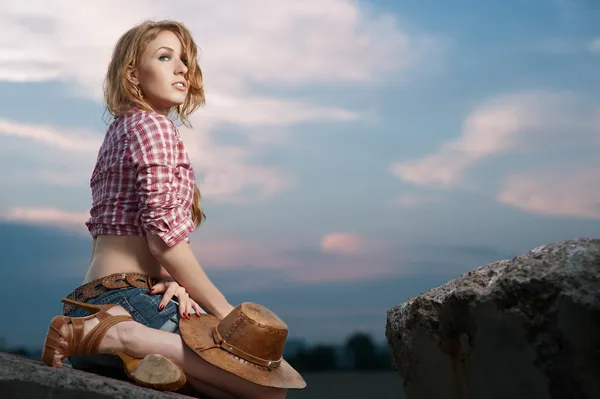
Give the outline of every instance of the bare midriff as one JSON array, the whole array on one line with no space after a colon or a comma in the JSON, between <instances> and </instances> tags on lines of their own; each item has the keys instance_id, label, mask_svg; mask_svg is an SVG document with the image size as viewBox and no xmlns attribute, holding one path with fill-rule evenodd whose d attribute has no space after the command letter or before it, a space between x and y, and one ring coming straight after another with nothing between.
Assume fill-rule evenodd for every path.
<instances>
[{"instance_id":1,"label":"bare midriff","mask_svg":"<svg viewBox=\"0 0 600 399\"><path fill-rule=\"evenodd\" d=\"M134 236L100 235L94 239L92 247L92 253L89 267L84 280L82 284L116 273L140 273L156 277L160 275L161 266L151 254L146 237Z\"/></svg>"}]
</instances>

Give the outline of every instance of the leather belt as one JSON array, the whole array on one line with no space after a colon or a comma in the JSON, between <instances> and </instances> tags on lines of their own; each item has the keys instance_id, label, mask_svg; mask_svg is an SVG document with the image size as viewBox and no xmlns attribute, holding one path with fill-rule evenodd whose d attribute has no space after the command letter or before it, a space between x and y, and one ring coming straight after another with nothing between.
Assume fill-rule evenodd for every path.
<instances>
[{"instance_id":1,"label":"leather belt","mask_svg":"<svg viewBox=\"0 0 600 399\"><path fill-rule=\"evenodd\" d=\"M110 290L120 289L132 287L136 287L146 289L150 289L160 280L141 273L115 273L92 281L77 288L66 297L75 301L86 302L90 299L94 298ZM75 309L74 305L67 304L63 304L63 315L67 315Z\"/></svg>"}]
</instances>

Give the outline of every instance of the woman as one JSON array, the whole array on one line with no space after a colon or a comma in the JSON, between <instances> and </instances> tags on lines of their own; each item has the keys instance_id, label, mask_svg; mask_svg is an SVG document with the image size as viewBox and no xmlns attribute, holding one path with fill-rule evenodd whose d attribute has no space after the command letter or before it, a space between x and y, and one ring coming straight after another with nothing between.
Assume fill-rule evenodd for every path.
<instances>
[{"instance_id":1,"label":"woman","mask_svg":"<svg viewBox=\"0 0 600 399\"><path fill-rule=\"evenodd\" d=\"M200 308L220 320L235 309L208 278L192 252L188 236L200 223L204 216L200 206L200 194L195 184L194 173L178 132L168 115L174 113L187 126L190 114L204 102L202 75L197 62L197 48L189 32L182 24L170 21L142 23L125 33L116 44L105 82L105 100L109 111L115 118L108 129L91 178L92 199L91 217L86 224L93 238L92 255L84 283L64 300L63 315L52 319L44 348L43 361L50 366L60 367L63 358L69 357L74 367L85 369L92 363L100 364L105 355L119 356L129 377L142 385L165 390L176 390L186 381L198 391L212 397L240 397L285 398L287 389L260 386L208 363L186 346L178 332L178 318L206 317ZM170 299L177 296L178 304Z\"/></svg>"}]
</instances>

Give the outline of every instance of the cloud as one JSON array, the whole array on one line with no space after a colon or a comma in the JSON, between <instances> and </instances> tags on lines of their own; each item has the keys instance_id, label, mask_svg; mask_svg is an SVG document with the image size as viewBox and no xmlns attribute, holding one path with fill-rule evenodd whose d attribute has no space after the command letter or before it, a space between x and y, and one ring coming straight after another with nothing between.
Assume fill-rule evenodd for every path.
<instances>
[{"instance_id":1,"label":"cloud","mask_svg":"<svg viewBox=\"0 0 600 399\"><path fill-rule=\"evenodd\" d=\"M75 151L97 152L101 140L99 140L91 134L83 134L79 132L72 134L64 133L64 129L57 129L48 126L18 123L4 119L0 119L0 135L12 136L37 141L57 149Z\"/></svg>"},{"instance_id":2,"label":"cloud","mask_svg":"<svg viewBox=\"0 0 600 399\"><path fill-rule=\"evenodd\" d=\"M324 235L321 240L307 246L296 242L289 242L283 238L279 239L270 238L267 241L244 237L210 235L208 231L200 231L192 236L191 245L201 265L207 269L211 275L227 275L226 284L229 290L244 291L260 289L288 283L308 284L325 283L340 283L371 280L387 276L395 276L412 272L411 263L416 256L396 243L390 244L383 241L348 233L332 233ZM249 276L249 277L232 280L232 276Z\"/></svg>"},{"instance_id":3,"label":"cloud","mask_svg":"<svg viewBox=\"0 0 600 399\"><path fill-rule=\"evenodd\" d=\"M389 248L371 252L359 251L366 246L359 245L359 241L366 242L364 238L360 239L355 235L334 233L325 236L320 246L299 251L290 244L283 241L271 240L267 243L257 240L232 236L206 235L202 229L192 234L191 242L192 248L201 265L212 273L235 272L257 274L263 277L256 279L245 279L235 282L227 281L228 289L243 291L250 289L257 289L263 286L273 286L274 282L286 282L313 283L352 281L376 278L386 275L394 275L403 270L397 268L395 255ZM0 217L0 221L22 223L35 226L49 226L84 237L89 235L84 223L90 217L88 212L68 212L56 208L14 207ZM351 258L328 255L353 255Z\"/></svg>"},{"instance_id":4,"label":"cloud","mask_svg":"<svg viewBox=\"0 0 600 399\"><path fill-rule=\"evenodd\" d=\"M511 155L512 161L501 166L498 182L501 188L496 197L501 203L538 214L596 218L599 214L598 206L599 192L594 187L598 186L598 179L594 173L598 166L595 148L600 147L600 107L584 97L565 92L520 92L494 98L475 108L466 119L460 136L443 144L439 151L416 160L398 162L392 165L393 172L404 181L421 186L450 188L455 187L461 182L468 170L495 157ZM399 198L404 207L416 204L421 198L406 195ZM579 158L579 164L561 164L562 159Z\"/></svg>"},{"instance_id":5,"label":"cloud","mask_svg":"<svg viewBox=\"0 0 600 399\"><path fill-rule=\"evenodd\" d=\"M443 144L439 151L415 160L395 162L392 166L392 172L402 180L416 185L438 187L450 187L457 184L469 168L494 157L512 152L527 152L541 143L554 145L563 144L569 146L581 143L582 137L588 135L593 123L590 114L589 104L581 104L580 100L568 93L538 92L520 92L493 98L475 108L465 121L460 136Z\"/></svg>"},{"instance_id":6,"label":"cloud","mask_svg":"<svg viewBox=\"0 0 600 399\"><path fill-rule=\"evenodd\" d=\"M203 122L194 125L194 129L180 128L181 132L197 178L203 196L215 202L244 203L263 200L268 198L282 190L289 188L294 184L294 179L284 170L274 166L258 164L252 157L265 145L261 143L255 144L251 142L244 145L230 145L217 143L214 135L210 133L209 127Z\"/></svg>"},{"instance_id":7,"label":"cloud","mask_svg":"<svg viewBox=\"0 0 600 399\"><path fill-rule=\"evenodd\" d=\"M352 84L369 84L385 79L386 74L414 71L437 48L435 39L402 30L392 16L348 0L285 3L271 0L233 1L221 4L207 1L179 3L167 6L164 2L133 0L123 4L114 0L82 6L73 0L50 3L39 0L26 3L12 1L0 4L0 22L5 38L19 37L19 41L0 39L0 80L20 82L60 81L80 96L98 101L102 100L102 81L114 45L121 34L141 20L171 18L183 21L191 30L201 49L200 59L205 79L207 104L190 119L195 129L181 128L188 150L202 180L203 194L216 201L243 202L262 200L293 185L295 180L285 171L270 165L256 165L255 155L283 143L292 126L306 122L339 123L355 122L364 117L359 112L304 99L293 99L274 94L273 87L297 87ZM25 132L23 138L47 140L46 144L65 150L93 146L93 142L72 141L43 126L20 126L14 121L8 130ZM57 185L70 185L82 180L83 173L74 179L64 165L58 169L48 162L46 175ZM249 142L243 146L223 145L216 140L221 130L235 125ZM71 163L72 169L91 171L89 165ZM35 129L44 131L41 138L35 136Z\"/></svg>"},{"instance_id":8,"label":"cloud","mask_svg":"<svg viewBox=\"0 0 600 399\"><path fill-rule=\"evenodd\" d=\"M80 187L87 184L101 141L96 134L88 131L68 129L62 127L18 122L0 118L0 153L4 159L11 157L16 157L17 167L0 177L0 183L7 187L16 189L21 186L24 181L60 186Z\"/></svg>"},{"instance_id":9,"label":"cloud","mask_svg":"<svg viewBox=\"0 0 600 399\"><path fill-rule=\"evenodd\" d=\"M96 133L38 124L32 124L0 119L0 153L21 154L21 163L24 157L34 162L24 162L22 166L0 178L0 183L7 185L20 185L23 180L35 181L54 186L87 187L101 141ZM265 199L279 191L289 187L293 183L293 179L277 168L251 163L254 146L240 147L220 145L205 130L189 129L185 128L184 134L187 148L198 176L203 176L202 189L203 194L215 201L244 202Z\"/></svg>"},{"instance_id":10,"label":"cloud","mask_svg":"<svg viewBox=\"0 0 600 399\"><path fill-rule=\"evenodd\" d=\"M340 233L336 232L325 234L322 238L320 244L322 250L325 252L340 254L354 254L360 252L361 248L361 239L357 234L349 233Z\"/></svg>"},{"instance_id":11,"label":"cloud","mask_svg":"<svg viewBox=\"0 0 600 399\"><path fill-rule=\"evenodd\" d=\"M392 248L349 233L330 233L322 237L318 247L299 248L295 245L283 241L271 240L267 243L245 238L206 236L202 232L191 240L194 251L203 266L213 271L236 270L254 270L259 271L271 270L274 274L265 280L265 284L272 284L272 280L309 283L335 281L353 281L378 277L402 272L397 263L398 255ZM257 281L240 281L235 289L257 288Z\"/></svg>"},{"instance_id":12,"label":"cloud","mask_svg":"<svg viewBox=\"0 0 600 399\"><path fill-rule=\"evenodd\" d=\"M600 175L598 171L600 167L600 160L594 162L574 164L560 164L553 167L541 170L517 173L509 176L505 185L498 194L498 200L507 205L532 213L544 215L562 216L583 218L600 219Z\"/></svg>"},{"instance_id":13,"label":"cloud","mask_svg":"<svg viewBox=\"0 0 600 399\"><path fill-rule=\"evenodd\" d=\"M89 212L71 212L49 207L42 208L24 207L11 208L5 215L0 215L0 220L7 221L38 225L50 225L65 230L81 233L87 233L87 229L84 224L89 217Z\"/></svg>"},{"instance_id":14,"label":"cloud","mask_svg":"<svg viewBox=\"0 0 600 399\"><path fill-rule=\"evenodd\" d=\"M403 180L417 185L430 186L451 186L461 178L467 168L485 159L511 150L523 142L522 134L538 131L542 128L551 129L562 98L551 93L519 93L495 98L477 107L466 119L459 137L444 144L438 152L416 160L395 162L392 166L393 173Z\"/></svg>"},{"instance_id":15,"label":"cloud","mask_svg":"<svg viewBox=\"0 0 600 399\"><path fill-rule=\"evenodd\" d=\"M74 0L49 3L40 0L32 2L4 2L0 9L0 21L7 37L20 37L18 45L10 41L1 42L0 49L0 78L13 81L33 81L60 79L89 90L90 95L100 98L101 79L112 48L119 35L141 20L169 18L184 21L191 29L202 50L202 61L210 90L237 89L254 82L291 84L372 81L382 72L415 67L433 44L431 39L402 31L392 16L351 1L335 0L283 3L273 0L231 1L226 4L218 4L206 0L169 5L158 1L133 0L125 4L113 0L82 7ZM120 11L117 18L113 11L118 7Z\"/></svg>"},{"instance_id":16,"label":"cloud","mask_svg":"<svg viewBox=\"0 0 600 399\"><path fill-rule=\"evenodd\" d=\"M374 281L378 279L427 274L452 273L462 272L478 265L481 260L490 261L496 259L489 249L471 248L455 250L437 246L404 246L400 243L345 233L334 233L324 236L325 239L307 247L280 239L261 240L252 238L216 235L201 228L198 232L192 233L191 244L196 257L211 277L219 280L219 284L229 291L246 292L276 287L288 284L308 285L333 283L337 287L348 283ZM0 220L21 223L34 226L46 226L52 236L56 229L75 234L68 239L90 238L83 223L89 216L82 212L67 212L52 208L32 208L22 207L13 209ZM322 243L329 249L324 251ZM82 265L75 265L79 270ZM69 270L65 269L64 273L68 274Z\"/></svg>"},{"instance_id":17,"label":"cloud","mask_svg":"<svg viewBox=\"0 0 600 399\"><path fill-rule=\"evenodd\" d=\"M285 283L294 283L309 284L333 282L337 283L370 280L386 276L393 276L407 272L410 269L399 264L402 255L397 251L397 246L376 245L371 243L371 251L357 252L359 246L355 245L353 252L348 252L348 238L339 240L331 247L334 252L323 252L319 245L299 249L297 244L270 239L266 242L257 239L241 237L212 235L204 230L192 233L191 242L192 250L203 267L213 276L226 276L224 283L228 290L245 291L276 286ZM0 216L0 222L10 222L31 226L32 231L42 226L68 233L76 233L68 239L90 238L84 223L89 217L89 212L69 212L54 208L15 207ZM366 238L361 238L361 242L366 242ZM6 224L0 223L0 228ZM329 245L333 241L327 240Z\"/></svg>"},{"instance_id":18,"label":"cloud","mask_svg":"<svg viewBox=\"0 0 600 399\"><path fill-rule=\"evenodd\" d=\"M303 101L284 99L277 99L260 96L254 96L247 98L216 94L211 99L209 104L198 114L194 115L200 124L205 118L212 123L226 122L245 127L286 126L312 121L353 121L359 118L358 114L343 109L332 107L317 107Z\"/></svg>"}]
</instances>

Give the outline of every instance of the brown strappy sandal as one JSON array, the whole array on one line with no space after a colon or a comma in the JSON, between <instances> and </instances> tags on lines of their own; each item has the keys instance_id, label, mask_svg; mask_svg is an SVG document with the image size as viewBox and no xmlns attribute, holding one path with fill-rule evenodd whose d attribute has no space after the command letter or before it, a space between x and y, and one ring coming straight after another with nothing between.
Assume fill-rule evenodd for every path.
<instances>
[{"instance_id":1,"label":"brown strappy sandal","mask_svg":"<svg viewBox=\"0 0 600 399\"><path fill-rule=\"evenodd\" d=\"M116 304L110 304L102 305L85 303L63 298L62 302L87 310L91 315L83 317L75 317L57 316L52 319L45 340L42 356L43 363L52 368L55 352L61 353L63 357L99 354L98 348L108 329L121 322L133 320L130 315L110 315L107 311ZM139 385L161 391L173 391L178 389L186 383L186 376L181 367L171 360L161 355L155 354L146 355L143 359L134 358L120 351L113 352L122 360L127 376ZM100 321L84 338L83 335L85 322L95 317ZM72 324L72 333L66 336L61 333L61 329L68 324ZM62 365L62 361L55 367L60 368ZM64 338L64 343L59 339Z\"/></svg>"}]
</instances>

